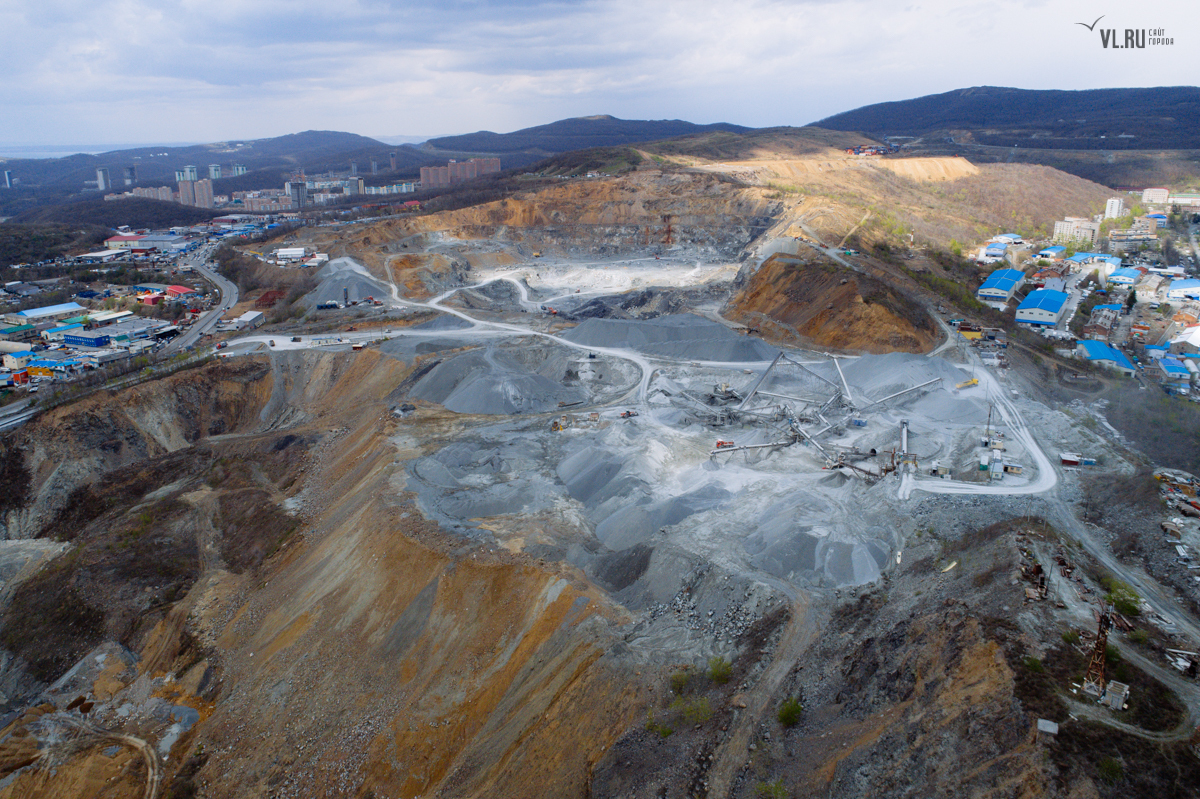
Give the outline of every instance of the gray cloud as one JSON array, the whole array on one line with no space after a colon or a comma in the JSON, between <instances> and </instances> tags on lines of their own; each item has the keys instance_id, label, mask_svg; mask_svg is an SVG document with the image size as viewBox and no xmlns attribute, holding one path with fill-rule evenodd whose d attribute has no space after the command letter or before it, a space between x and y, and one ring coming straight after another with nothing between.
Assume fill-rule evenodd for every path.
<instances>
[{"instance_id":1,"label":"gray cloud","mask_svg":"<svg viewBox=\"0 0 1200 799\"><path fill-rule=\"evenodd\" d=\"M516 2L353 0L166 0L43 0L0 7L7 48L0 56L1 139L11 142L77 141L102 135L109 141L218 139L275 135L310 128L344 129L369 134L509 130L574 115L609 113L626 117L729 121L752 125L801 124L860 105L983 84L1047 88L1092 88L1108 85L1158 85L1168 74L1187 74L1189 0L1163 0L1146 12L1127 11L1118 26L1165 27L1178 38L1173 48L1106 54L1073 21L1094 6L1015 0L963 3L935 0L905 6L881 0L838 2L763 0Z\"/></svg>"}]
</instances>

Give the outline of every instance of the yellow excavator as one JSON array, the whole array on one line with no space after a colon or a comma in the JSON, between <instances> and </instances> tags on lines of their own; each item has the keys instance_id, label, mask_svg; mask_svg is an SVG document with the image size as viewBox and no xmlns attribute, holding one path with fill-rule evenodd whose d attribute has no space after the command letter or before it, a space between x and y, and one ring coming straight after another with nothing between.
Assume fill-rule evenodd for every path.
<instances>
[{"instance_id":1,"label":"yellow excavator","mask_svg":"<svg viewBox=\"0 0 1200 799\"><path fill-rule=\"evenodd\" d=\"M972 378L956 385L956 389L962 389L977 385L979 382L978 378Z\"/></svg>"}]
</instances>

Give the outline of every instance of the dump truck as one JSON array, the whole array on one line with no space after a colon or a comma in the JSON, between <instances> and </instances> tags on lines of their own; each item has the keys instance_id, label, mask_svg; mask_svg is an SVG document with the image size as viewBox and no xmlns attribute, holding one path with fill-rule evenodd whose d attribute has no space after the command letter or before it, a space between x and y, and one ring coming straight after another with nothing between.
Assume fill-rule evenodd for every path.
<instances>
[{"instance_id":1,"label":"dump truck","mask_svg":"<svg viewBox=\"0 0 1200 799\"><path fill-rule=\"evenodd\" d=\"M635 417L639 415L636 410L626 410L620 414L620 418L630 418Z\"/></svg>"}]
</instances>

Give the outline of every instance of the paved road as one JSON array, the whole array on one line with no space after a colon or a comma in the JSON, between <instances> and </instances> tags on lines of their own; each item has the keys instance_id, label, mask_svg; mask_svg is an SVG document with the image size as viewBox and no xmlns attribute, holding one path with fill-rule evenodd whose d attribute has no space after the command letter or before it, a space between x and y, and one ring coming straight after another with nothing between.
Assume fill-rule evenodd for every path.
<instances>
[{"instance_id":1,"label":"paved road","mask_svg":"<svg viewBox=\"0 0 1200 799\"><path fill-rule=\"evenodd\" d=\"M199 341L203 335L211 331L219 320L238 302L239 293L236 285L206 266L207 260L215 248L216 244L207 244L187 256L181 265L189 265L218 288L221 299L218 305L204 314L185 332L172 341L164 348L164 352L169 353L185 349Z\"/></svg>"}]
</instances>

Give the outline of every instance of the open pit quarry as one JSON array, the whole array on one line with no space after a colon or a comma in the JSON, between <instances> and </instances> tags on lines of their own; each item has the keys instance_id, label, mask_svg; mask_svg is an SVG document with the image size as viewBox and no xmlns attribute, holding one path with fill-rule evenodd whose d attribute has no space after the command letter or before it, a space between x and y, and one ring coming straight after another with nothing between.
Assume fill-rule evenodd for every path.
<instances>
[{"instance_id":1,"label":"open pit quarry","mask_svg":"<svg viewBox=\"0 0 1200 799\"><path fill-rule=\"evenodd\" d=\"M1153 641L1195 652L1200 627L1184 599L1111 553L1109 532L1080 521L1081 474L1060 465L1059 451L1097 453L1114 481L1135 474L1134 456L1102 427L1043 397L1031 373L988 367L950 335L925 294L866 259L847 262L834 247L862 218L828 199L771 199L771 190L703 165L563 185L445 214L301 231L300 239L334 255L301 301L309 318L233 337L208 364L117 392L101 392L45 412L4 438L0 606L0 797L593 797L1021 797L1195 796L1200 766L1189 742L1200 719L1200 683L1119 634L1109 638L1136 698L1117 714L1070 687L1087 669L1103 570L1137 591ZM972 180L975 166L946 162L888 166L888 180ZM846 159L822 144L810 172ZM1068 574L1078 569L1041 594L1034 574ZM776 160L727 170L782 170ZM1058 722L1057 734L1037 733L1038 718ZM362 306L315 311L346 298Z\"/></svg>"}]
</instances>

